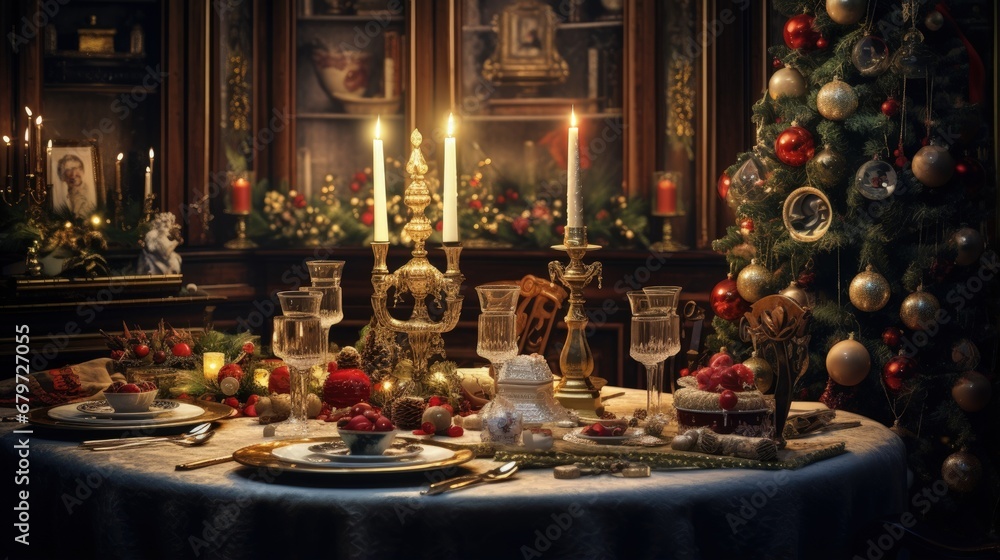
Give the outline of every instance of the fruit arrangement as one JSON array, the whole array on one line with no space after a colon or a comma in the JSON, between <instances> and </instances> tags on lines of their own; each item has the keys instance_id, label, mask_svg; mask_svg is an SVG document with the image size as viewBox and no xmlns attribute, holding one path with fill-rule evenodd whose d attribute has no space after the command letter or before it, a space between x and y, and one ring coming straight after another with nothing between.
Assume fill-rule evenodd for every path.
<instances>
[{"instance_id":1,"label":"fruit arrangement","mask_svg":"<svg viewBox=\"0 0 1000 560\"><path fill-rule=\"evenodd\" d=\"M155 383L148 381L141 381L137 383L128 383L117 381L107 387L104 391L106 393L118 394L141 393L151 391L156 391L157 387Z\"/></svg>"},{"instance_id":2,"label":"fruit arrangement","mask_svg":"<svg viewBox=\"0 0 1000 560\"><path fill-rule=\"evenodd\" d=\"M156 330L147 333L136 325L132 330L123 322L123 331L119 336L100 331L105 338L113 360L124 365L134 366L146 364L165 365L188 368L194 366L193 353L193 338L187 330L174 328L161 320Z\"/></svg>"},{"instance_id":3,"label":"fruit arrangement","mask_svg":"<svg viewBox=\"0 0 1000 560\"><path fill-rule=\"evenodd\" d=\"M337 421L338 429L352 431L363 431L386 432L394 430L395 426L390 419L382 415L381 410L375 408L367 402L359 402L350 408L349 412Z\"/></svg>"},{"instance_id":4,"label":"fruit arrangement","mask_svg":"<svg viewBox=\"0 0 1000 560\"><path fill-rule=\"evenodd\" d=\"M595 423L583 429L582 434L593 437L618 437L624 435L627 427L620 425L607 425L600 423Z\"/></svg>"},{"instance_id":5,"label":"fruit arrangement","mask_svg":"<svg viewBox=\"0 0 1000 560\"><path fill-rule=\"evenodd\" d=\"M753 370L744 364L734 364L731 356L723 351L713 355L710 359L707 366L702 367L693 372L681 371L682 376L686 375L695 377L699 390L715 393L719 393L719 405L724 410L733 410L739 402L739 393L756 390Z\"/></svg>"}]
</instances>

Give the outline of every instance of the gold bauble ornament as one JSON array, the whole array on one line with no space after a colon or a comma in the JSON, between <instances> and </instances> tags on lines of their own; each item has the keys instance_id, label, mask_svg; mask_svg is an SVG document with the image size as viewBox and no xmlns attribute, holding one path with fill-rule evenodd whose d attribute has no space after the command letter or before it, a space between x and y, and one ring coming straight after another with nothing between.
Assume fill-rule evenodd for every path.
<instances>
[{"instance_id":1,"label":"gold bauble ornament","mask_svg":"<svg viewBox=\"0 0 1000 560\"><path fill-rule=\"evenodd\" d=\"M967 412L977 412L985 408L991 399L992 389L991 384L988 378L982 374L976 371L965 371L952 388L952 396L961 409Z\"/></svg>"},{"instance_id":2,"label":"gold bauble ornament","mask_svg":"<svg viewBox=\"0 0 1000 560\"><path fill-rule=\"evenodd\" d=\"M872 312L882 309L888 302L891 294L889 282L880 274L874 271L870 263L864 272L859 273L851 282L849 288L849 297L852 304L861 311Z\"/></svg>"},{"instance_id":3,"label":"gold bauble ornament","mask_svg":"<svg viewBox=\"0 0 1000 560\"><path fill-rule=\"evenodd\" d=\"M933 323L940 308L940 304L937 298L932 294L923 291L921 286L916 291L910 294L905 298L900 307L900 317L903 322L909 329L917 331L925 330L927 326Z\"/></svg>"},{"instance_id":4,"label":"gold bauble ornament","mask_svg":"<svg viewBox=\"0 0 1000 560\"><path fill-rule=\"evenodd\" d=\"M823 150L816 154L807 164L807 173L810 180L813 184L827 188L836 186L845 177L847 169L847 161L841 154L831 149L827 144Z\"/></svg>"},{"instance_id":5,"label":"gold bauble ornament","mask_svg":"<svg viewBox=\"0 0 1000 560\"><path fill-rule=\"evenodd\" d=\"M949 244L956 251L955 264L962 266L967 266L976 263L982 255L985 249L985 242L982 235L976 230L965 225L953 234Z\"/></svg>"},{"instance_id":6,"label":"gold bauble ornament","mask_svg":"<svg viewBox=\"0 0 1000 560\"><path fill-rule=\"evenodd\" d=\"M769 293L768 286L770 279L770 271L763 266L756 263L756 259L752 259L750 264L741 270L737 278L737 290L743 299L751 303L755 302Z\"/></svg>"},{"instance_id":7,"label":"gold bauble ornament","mask_svg":"<svg viewBox=\"0 0 1000 560\"><path fill-rule=\"evenodd\" d=\"M768 92L770 97L775 100L782 96L793 97L799 97L805 94L807 89L805 80L801 73L794 68L787 67L778 70L773 74L768 83Z\"/></svg>"},{"instance_id":8,"label":"gold bauble ornament","mask_svg":"<svg viewBox=\"0 0 1000 560\"><path fill-rule=\"evenodd\" d=\"M911 163L911 170L915 178L927 187L934 188L945 185L951 178L954 172L955 164L954 159L944 147L933 145L929 145L921 148L914 156Z\"/></svg>"},{"instance_id":9,"label":"gold bauble ornament","mask_svg":"<svg viewBox=\"0 0 1000 560\"><path fill-rule=\"evenodd\" d=\"M966 493L975 489L981 480L983 468L980 461L975 455L963 450L950 455L944 460L941 471L943 479L951 490L961 493Z\"/></svg>"},{"instance_id":10,"label":"gold bauble ornament","mask_svg":"<svg viewBox=\"0 0 1000 560\"><path fill-rule=\"evenodd\" d=\"M753 372L755 384L758 390L762 393L767 393L773 389L774 379L774 369L768 361L758 357L755 350L750 357L742 363Z\"/></svg>"},{"instance_id":11,"label":"gold bauble ornament","mask_svg":"<svg viewBox=\"0 0 1000 560\"><path fill-rule=\"evenodd\" d=\"M864 17L867 7L866 0L826 0L826 10L831 20L842 25L851 25L856 23Z\"/></svg>"},{"instance_id":12,"label":"gold bauble ornament","mask_svg":"<svg viewBox=\"0 0 1000 560\"><path fill-rule=\"evenodd\" d=\"M853 386L858 384L868 375L871 365L871 357L864 345L854 339L852 332L848 339L839 342L830 349L826 358L826 368L831 380L843 386Z\"/></svg>"},{"instance_id":13,"label":"gold bauble ornament","mask_svg":"<svg viewBox=\"0 0 1000 560\"><path fill-rule=\"evenodd\" d=\"M836 78L832 82L828 83L821 88L816 99L818 111L825 119L836 121L844 120L854 114L858 105L858 97L850 85Z\"/></svg>"},{"instance_id":14,"label":"gold bauble ornament","mask_svg":"<svg viewBox=\"0 0 1000 560\"><path fill-rule=\"evenodd\" d=\"M779 294L789 298L796 302L800 306L804 308L806 307L810 307L810 300L808 292L801 288L796 281L791 281L789 286L779 292Z\"/></svg>"}]
</instances>

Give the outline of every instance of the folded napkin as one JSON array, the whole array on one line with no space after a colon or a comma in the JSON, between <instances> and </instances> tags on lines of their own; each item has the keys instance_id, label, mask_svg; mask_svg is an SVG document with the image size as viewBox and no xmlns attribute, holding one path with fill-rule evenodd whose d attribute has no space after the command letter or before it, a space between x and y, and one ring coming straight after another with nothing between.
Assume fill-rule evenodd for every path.
<instances>
[{"instance_id":1,"label":"folded napkin","mask_svg":"<svg viewBox=\"0 0 1000 560\"><path fill-rule=\"evenodd\" d=\"M122 373L113 373L112 360L108 358L101 358L79 364L66 366L28 375L27 385L29 390L29 406L48 406L89 399L102 391L114 381L126 381ZM0 405L17 405L17 379L0 380Z\"/></svg>"}]
</instances>

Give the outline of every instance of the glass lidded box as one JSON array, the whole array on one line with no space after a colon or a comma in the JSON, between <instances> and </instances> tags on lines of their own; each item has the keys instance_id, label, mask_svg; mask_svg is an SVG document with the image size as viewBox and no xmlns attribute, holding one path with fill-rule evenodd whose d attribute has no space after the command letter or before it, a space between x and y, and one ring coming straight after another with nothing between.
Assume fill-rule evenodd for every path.
<instances>
[{"instance_id":1,"label":"glass lidded box","mask_svg":"<svg viewBox=\"0 0 1000 560\"><path fill-rule=\"evenodd\" d=\"M498 396L502 396L513 403L526 425L554 422L568 418L568 412L554 399L553 375L544 357L537 354L518 356L507 362L499 373L496 383Z\"/></svg>"}]
</instances>

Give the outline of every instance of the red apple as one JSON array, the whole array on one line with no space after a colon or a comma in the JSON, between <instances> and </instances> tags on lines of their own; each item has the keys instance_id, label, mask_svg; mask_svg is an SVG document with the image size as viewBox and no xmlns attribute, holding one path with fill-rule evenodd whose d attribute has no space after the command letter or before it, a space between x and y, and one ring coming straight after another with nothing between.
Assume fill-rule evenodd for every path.
<instances>
[{"instance_id":1,"label":"red apple","mask_svg":"<svg viewBox=\"0 0 1000 560\"><path fill-rule=\"evenodd\" d=\"M353 405L349 413L349 417L363 416L365 412L373 410L372 405L366 402L359 402Z\"/></svg>"},{"instance_id":2,"label":"red apple","mask_svg":"<svg viewBox=\"0 0 1000 560\"><path fill-rule=\"evenodd\" d=\"M145 344L135 344L132 349L134 354L140 359L145 357L149 354L150 350L149 346Z\"/></svg>"},{"instance_id":3,"label":"red apple","mask_svg":"<svg viewBox=\"0 0 1000 560\"><path fill-rule=\"evenodd\" d=\"M134 383L128 383L123 385L119 388L117 392L122 393L139 393L143 391Z\"/></svg>"},{"instance_id":4,"label":"red apple","mask_svg":"<svg viewBox=\"0 0 1000 560\"><path fill-rule=\"evenodd\" d=\"M386 432L391 431L396 428L391 421L387 417L383 416L379 416L374 424L374 431L381 432Z\"/></svg>"},{"instance_id":5,"label":"red apple","mask_svg":"<svg viewBox=\"0 0 1000 560\"><path fill-rule=\"evenodd\" d=\"M724 390L720 395L719 399L720 407L726 410L731 410L737 406L738 401L738 397L734 391L728 390Z\"/></svg>"},{"instance_id":6,"label":"red apple","mask_svg":"<svg viewBox=\"0 0 1000 560\"><path fill-rule=\"evenodd\" d=\"M361 414L371 422L375 424L381 415L377 411L373 409L368 409Z\"/></svg>"},{"instance_id":7,"label":"red apple","mask_svg":"<svg viewBox=\"0 0 1000 560\"><path fill-rule=\"evenodd\" d=\"M174 344L171 348L171 352L174 356L181 357L189 357L192 352L191 348L189 344L182 342Z\"/></svg>"},{"instance_id":8,"label":"red apple","mask_svg":"<svg viewBox=\"0 0 1000 560\"><path fill-rule=\"evenodd\" d=\"M344 429L355 431L372 431L374 427L371 421L370 421L362 415L353 417L347 424Z\"/></svg>"}]
</instances>

